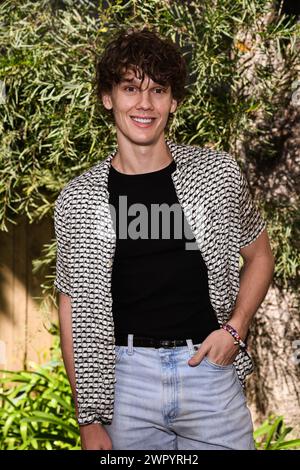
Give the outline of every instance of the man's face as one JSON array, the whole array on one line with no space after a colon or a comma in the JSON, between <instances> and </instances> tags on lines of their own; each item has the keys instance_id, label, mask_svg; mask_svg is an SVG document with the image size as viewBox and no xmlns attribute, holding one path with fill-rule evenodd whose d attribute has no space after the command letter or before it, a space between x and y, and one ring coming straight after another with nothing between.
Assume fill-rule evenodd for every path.
<instances>
[{"instance_id":1,"label":"man's face","mask_svg":"<svg viewBox=\"0 0 300 470\"><path fill-rule=\"evenodd\" d=\"M162 134L167 123L168 117L170 112L175 112L178 103L173 99L170 86L163 86L156 83L146 75L143 83L137 78L132 70L130 70L124 73L122 81L118 84L114 86L110 94L104 94L101 98L106 109L112 109L113 111L117 133L121 133L126 139L140 145L148 145L157 141Z\"/></svg>"}]
</instances>

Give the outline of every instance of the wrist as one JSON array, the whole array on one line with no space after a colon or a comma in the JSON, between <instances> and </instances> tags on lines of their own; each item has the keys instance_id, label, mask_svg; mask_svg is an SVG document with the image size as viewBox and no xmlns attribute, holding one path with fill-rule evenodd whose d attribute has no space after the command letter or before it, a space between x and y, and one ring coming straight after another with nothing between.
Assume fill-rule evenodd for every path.
<instances>
[{"instance_id":1,"label":"wrist","mask_svg":"<svg viewBox=\"0 0 300 470\"><path fill-rule=\"evenodd\" d=\"M225 322L231 325L238 333L243 342L244 341L245 341L247 337L248 331L248 325L246 325L243 321L243 323L233 318L232 318Z\"/></svg>"},{"instance_id":2,"label":"wrist","mask_svg":"<svg viewBox=\"0 0 300 470\"><path fill-rule=\"evenodd\" d=\"M87 424L80 424L79 426L80 430L87 431L91 429L98 427L96 426L101 426L101 423L91 423Z\"/></svg>"},{"instance_id":3,"label":"wrist","mask_svg":"<svg viewBox=\"0 0 300 470\"><path fill-rule=\"evenodd\" d=\"M247 346L244 340L240 335L239 333L232 324L231 322L226 322L219 327L229 333L231 335L235 345L239 346L240 348L245 350L247 347Z\"/></svg>"}]
</instances>

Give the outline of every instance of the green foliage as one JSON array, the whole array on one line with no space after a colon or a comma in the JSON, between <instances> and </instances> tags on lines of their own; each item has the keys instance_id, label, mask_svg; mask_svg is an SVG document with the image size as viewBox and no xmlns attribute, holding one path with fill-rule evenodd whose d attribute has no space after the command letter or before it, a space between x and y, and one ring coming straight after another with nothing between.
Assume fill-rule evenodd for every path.
<instances>
[{"instance_id":1,"label":"green foliage","mask_svg":"<svg viewBox=\"0 0 300 470\"><path fill-rule=\"evenodd\" d=\"M264 421L260 427L255 430L254 435L255 442L257 450L279 450L300 449L300 439L286 440L286 436L292 431L293 427L287 427L284 423L284 418L281 416L277 416L271 415Z\"/></svg>"},{"instance_id":2,"label":"green foliage","mask_svg":"<svg viewBox=\"0 0 300 470\"><path fill-rule=\"evenodd\" d=\"M66 449L73 450L80 449L79 429L75 418L75 414L70 387L63 364L60 360L55 358L50 362L42 366L35 366L33 371L1 371L0 384L0 450L43 450Z\"/></svg>"},{"instance_id":3,"label":"green foliage","mask_svg":"<svg viewBox=\"0 0 300 470\"><path fill-rule=\"evenodd\" d=\"M83 171L92 163L100 158L106 151L110 134L106 132L99 132L99 127L105 129L105 120L101 117L95 120L95 103L92 99L92 88L91 81L93 72L95 41L97 30L96 20L88 15L87 7L77 10L75 2L62 2L63 9L52 10L53 2L44 1L38 2L31 1L19 2L17 7L15 1L4 1L0 6L1 25L0 30L1 53L0 60L1 67L0 78L5 84L6 92L5 102L0 106L1 124L0 156L1 202L0 210L2 229L6 229L6 221L14 222L18 214L26 214L30 220L37 220L52 213L54 200L62 186L74 175Z\"/></svg>"},{"instance_id":4,"label":"green foliage","mask_svg":"<svg viewBox=\"0 0 300 470\"><path fill-rule=\"evenodd\" d=\"M11 0L6 0L0 4L1 27L0 80L5 84L6 98L0 108L0 175L2 183L0 213L2 230L7 229L7 221L15 221L18 214L26 214L32 222L52 213L54 200L64 184L107 154L115 143L115 133L100 108L93 89L95 59L102 51L112 32L121 26L154 27L180 44L189 64L190 76L187 102L178 110L170 131L171 136L183 141L201 145L208 144L229 149L249 125L256 112L272 113L274 98L280 96L280 88L289 86L285 74L277 69L271 58L276 51L283 55L287 70L292 71L298 54L293 42L299 34L299 26L285 21L275 15L272 22L260 23L259 17L270 12L270 1L231 0L176 2L149 0L106 2L100 0L98 9L89 1L36 2L29 0L16 3ZM258 63L254 72L256 85L247 73L250 64L241 60L249 47L254 52L265 56L264 64ZM252 39L247 46L237 39L239 31L245 31L253 37L258 36L259 41ZM284 74L285 82L280 81Z\"/></svg>"}]
</instances>

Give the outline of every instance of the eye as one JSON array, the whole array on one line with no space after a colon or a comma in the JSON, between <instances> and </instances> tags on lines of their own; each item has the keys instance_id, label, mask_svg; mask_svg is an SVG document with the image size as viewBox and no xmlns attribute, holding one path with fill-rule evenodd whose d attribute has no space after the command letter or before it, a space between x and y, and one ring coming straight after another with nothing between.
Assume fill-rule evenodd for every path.
<instances>
[{"instance_id":1,"label":"eye","mask_svg":"<svg viewBox=\"0 0 300 470\"><path fill-rule=\"evenodd\" d=\"M133 86L128 86L124 88L126 91L130 89L136 90L135 89L137 88Z\"/></svg>"},{"instance_id":2,"label":"eye","mask_svg":"<svg viewBox=\"0 0 300 470\"><path fill-rule=\"evenodd\" d=\"M156 92L158 90L160 93L157 94L161 94L165 93L166 90L162 88L155 88Z\"/></svg>"}]
</instances>

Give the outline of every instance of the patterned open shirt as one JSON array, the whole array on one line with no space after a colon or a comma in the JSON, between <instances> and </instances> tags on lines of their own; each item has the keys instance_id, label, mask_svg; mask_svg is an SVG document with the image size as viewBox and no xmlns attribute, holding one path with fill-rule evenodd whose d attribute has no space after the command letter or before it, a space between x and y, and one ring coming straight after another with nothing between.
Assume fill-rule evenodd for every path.
<instances>
[{"instance_id":1,"label":"patterned open shirt","mask_svg":"<svg viewBox=\"0 0 300 470\"><path fill-rule=\"evenodd\" d=\"M112 309L111 278L116 240L109 204L108 177L112 159L117 151L117 147L106 158L70 181L61 191L56 201L54 223L57 243L56 276L54 284L57 290L71 297L72 313L72 329L79 424L97 423L110 424L113 417L115 382L115 342ZM253 201L246 178L237 162L229 153L208 148L180 144L168 139L166 143L176 164L176 170L171 174L178 199L189 224L207 267L210 300L220 325L230 318L239 291L240 249L254 241L267 226ZM234 362L240 382L244 387L245 377L253 371L252 359L246 351L240 350Z\"/></svg>"}]
</instances>

